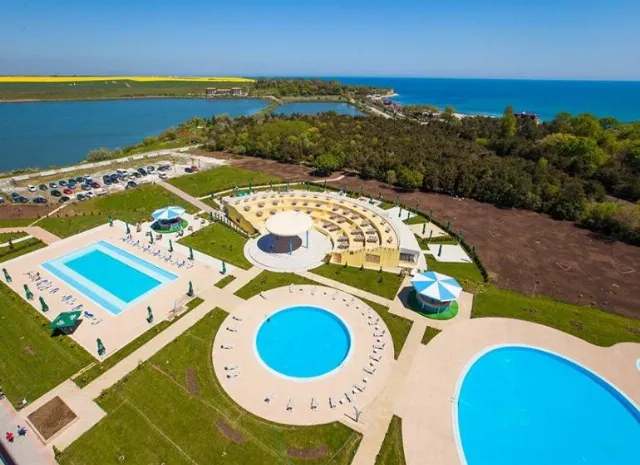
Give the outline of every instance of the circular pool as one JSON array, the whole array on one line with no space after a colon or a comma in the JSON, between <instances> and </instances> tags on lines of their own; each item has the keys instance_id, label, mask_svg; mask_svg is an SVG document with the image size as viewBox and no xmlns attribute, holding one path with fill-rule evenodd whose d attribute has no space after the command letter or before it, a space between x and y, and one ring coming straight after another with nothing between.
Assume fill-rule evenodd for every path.
<instances>
[{"instance_id":1,"label":"circular pool","mask_svg":"<svg viewBox=\"0 0 640 465\"><path fill-rule=\"evenodd\" d=\"M257 332L255 343L257 355L267 367L281 375L293 378L307 379L326 375L340 366L348 356L351 348L351 334L345 323L336 315L328 310L311 306L296 306L280 310L266 318Z\"/></svg>"},{"instance_id":2,"label":"circular pool","mask_svg":"<svg viewBox=\"0 0 640 465\"><path fill-rule=\"evenodd\" d=\"M457 407L457 439L460 452L466 465L494 465L498 463L515 463L522 465L553 463L566 465L605 464L611 465L637 463L637 440L640 436L640 410L620 392L599 376L569 360L548 352L528 347L507 346L494 349L480 356L465 374L459 389Z\"/></svg>"}]
</instances>

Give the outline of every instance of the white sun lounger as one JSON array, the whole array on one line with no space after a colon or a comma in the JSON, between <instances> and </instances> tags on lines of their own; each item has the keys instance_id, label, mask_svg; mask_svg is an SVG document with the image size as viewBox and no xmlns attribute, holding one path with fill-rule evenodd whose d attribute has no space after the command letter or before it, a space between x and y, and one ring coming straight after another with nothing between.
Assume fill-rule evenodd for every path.
<instances>
[{"instance_id":1,"label":"white sun lounger","mask_svg":"<svg viewBox=\"0 0 640 465\"><path fill-rule=\"evenodd\" d=\"M271 403L276 396L276 394L274 393L270 393L266 398L265 396L264 402L267 403Z\"/></svg>"},{"instance_id":2,"label":"white sun lounger","mask_svg":"<svg viewBox=\"0 0 640 465\"><path fill-rule=\"evenodd\" d=\"M312 411L313 410L316 410L318 406L318 403L316 397L312 398L310 407Z\"/></svg>"},{"instance_id":3,"label":"white sun lounger","mask_svg":"<svg viewBox=\"0 0 640 465\"><path fill-rule=\"evenodd\" d=\"M350 403L352 403L352 400L348 392L344 392L346 400Z\"/></svg>"},{"instance_id":4,"label":"white sun lounger","mask_svg":"<svg viewBox=\"0 0 640 465\"><path fill-rule=\"evenodd\" d=\"M378 345L374 344L373 347L374 349L379 350L383 350L385 346L385 343L381 343L383 344L376 344Z\"/></svg>"},{"instance_id":5,"label":"white sun lounger","mask_svg":"<svg viewBox=\"0 0 640 465\"><path fill-rule=\"evenodd\" d=\"M221 348L222 349L228 350L233 349L233 345L227 345L223 344L220 346Z\"/></svg>"},{"instance_id":6,"label":"white sun lounger","mask_svg":"<svg viewBox=\"0 0 640 465\"><path fill-rule=\"evenodd\" d=\"M226 329L227 330L231 332L237 332L237 329L232 327L227 326Z\"/></svg>"},{"instance_id":7,"label":"white sun lounger","mask_svg":"<svg viewBox=\"0 0 640 465\"><path fill-rule=\"evenodd\" d=\"M233 365L227 365L223 368L228 371L233 371L239 368L239 365L235 364Z\"/></svg>"},{"instance_id":8,"label":"white sun lounger","mask_svg":"<svg viewBox=\"0 0 640 465\"><path fill-rule=\"evenodd\" d=\"M362 370L371 375L373 375L375 373L376 369L376 367L366 367Z\"/></svg>"},{"instance_id":9,"label":"white sun lounger","mask_svg":"<svg viewBox=\"0 0 640 465\"><path fill-rule=\"evenodd\" d=\"M365 388L366 390L366 385L364 385L354 384L354 388L361 392L364 392Z\"/></svg>"},{"instance_id":10,"label":"white sun lounger","mask_svg":"<svg viewBox=\"0 0 640 465\"><path fill-rule=\"evenodd\" d=\"M289 399L289 401L286 408L287 411L293 412L295 405L293 399Z\"/></svg>"},{"instance_id":11,"label":"white sun lounger","mask_svg":"<svg viewBox=\"0 0 640 465\"><path fill-rule=\"evenodd\" d=\"M329 397L329 403L330 409L335 409L337 406L335 402L332 397Z\"/></svg>"},{"instance_id":12,"label":"white sun lounger","mask_svg":"<svg viewBox=\"0 0 640 465\"><path fill-rule=\"evenodd\" d=\"M240 375L240 371L234 371L226 375L228 379L234 378Z\"/></svg>"},{"instance_id":13,"label":"white sun lounger","mask_svg":"<svg viewBox=\"0 0 640 465\"><path fill-rule=\"evenodd\" d=\"M377 362L379 362L380 361L382 357L381 355L372 354L368 357L371 359Z\"/></svg>"},{"instance_id":14,"label":"white sun lounger","mask_svg":"<svg viewBox=\"0 0 640 465\"><path fill-rule=\"evenodd\" d=\"M374 333L373 336L377 338L379 337L383 337L385 335L386 331L387 330L382 330L382 332Z\"/></svg>"},{"instance_id":15,"label":"white sun lounger","mask_svg":"<svg viewBox=\"0 0 640 465\"><path fill-rule=\"evenodd\" d=\"M241 322L242 320L242 318L238 317L234 315L234 316L231 317L236 321Z\"/></svg>"}]
</instances>

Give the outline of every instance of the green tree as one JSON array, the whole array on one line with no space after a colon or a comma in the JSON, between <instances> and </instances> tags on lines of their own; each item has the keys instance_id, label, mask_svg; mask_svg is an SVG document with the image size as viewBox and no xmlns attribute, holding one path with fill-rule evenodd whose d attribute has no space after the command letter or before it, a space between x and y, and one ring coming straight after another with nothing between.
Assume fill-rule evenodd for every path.
<instances>
[{"instance_id":1,"label":"green tree","mask_svg":"<svg viewBox=\"0 0 640 465\"><path fill-rule=\"evenodd\" d=\"M509 105L505 107L503 116L501 122L501 134L503 138L511 138L515 137L516 133L516 129L517 123L513 108L513 107Z\"/></svg>"},{"instance_id":2,"label":"green tree","mask_svg":"<svg viewBox=\"0 0 640 465\"><path fill-rule=\"evenodd\" d=\"M393 185L397 182L396 172L393 170L387 170L385 175L385 179L388 184Z\"/></svg>"},{"instance_id":3,"label":"green tree","mask_svg":"<svg viewBox=\"0 0 640 465\"><path fill-rule=\"evenodd\" d=\"M314 167L318 173L325 176L329 175L340 167L338 159L333 155L329 153L326 153L319 156L315 159Z\"/></svg>"},{"instance_id":4,"label":"green tree","mask_svg":"<svg viewBox=\"0 0 640 465\"><path fill-rule=\"evenodd\" d=\"M400 169L398 176L398 184L402 187L406 189L416 189L422 186L423 180L423 175L420 171L404 167Z\"/></svg>"}]
</instances>

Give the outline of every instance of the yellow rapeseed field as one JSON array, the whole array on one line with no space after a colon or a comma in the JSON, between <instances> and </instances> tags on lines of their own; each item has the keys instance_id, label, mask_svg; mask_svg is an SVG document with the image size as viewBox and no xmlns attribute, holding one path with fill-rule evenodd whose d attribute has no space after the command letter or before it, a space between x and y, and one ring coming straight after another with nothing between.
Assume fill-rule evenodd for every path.
<instances>
[{"instance_id":1,"label":"yellow rapeseed field","mask_svg":"<svg viewBox=\"0 0 640 465\"><path fill-rule=\"evenodd\" d=\"M0 76L0 83L53 83L105 81L118 81L125 80L141 82L156 82L160 81L187 82L232 82L245 83L254 82L253 79L238 77L187 77L165 76Z\"/></svg>"}]
</instances>

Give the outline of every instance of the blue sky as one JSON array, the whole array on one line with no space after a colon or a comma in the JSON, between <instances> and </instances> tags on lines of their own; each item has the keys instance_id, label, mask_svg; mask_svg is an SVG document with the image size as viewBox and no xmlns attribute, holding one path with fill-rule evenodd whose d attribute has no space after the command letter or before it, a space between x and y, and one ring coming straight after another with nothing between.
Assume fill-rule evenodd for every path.
<instances>
[{"instance_id":1,"label":"blue sky","mask_svg":"<svg viewBox=\"0 0 640 465\"><path fill-rule=\"evenodd\" d=\"M246 0L238 2L207 0L112 0L108 1L78 0L0 0L0 74L164 74L203 75L309 75L486 77L640 80L640 0L450 0L340 1Z\"/></svg>"}]
</instances>

